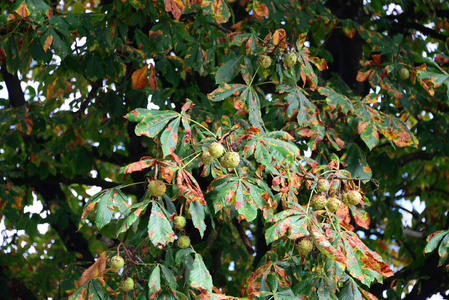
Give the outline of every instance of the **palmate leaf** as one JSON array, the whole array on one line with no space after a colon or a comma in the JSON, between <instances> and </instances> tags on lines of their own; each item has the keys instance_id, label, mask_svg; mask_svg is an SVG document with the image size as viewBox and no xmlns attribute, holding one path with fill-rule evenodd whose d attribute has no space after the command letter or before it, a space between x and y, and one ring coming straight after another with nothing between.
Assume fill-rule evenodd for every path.
<instances>
[{"instance_id":1,"label":"palmate leaf","mask_svg":"<svg viewBox=\"0 0 449 300\"><path fill-rule=\"evenodd\" d=\"M299 205L293 202L291 208L283 211L270 218L268 222L275 223L275 224L267 229L265 233L266 242L269 243L273 242L287 235L291 239L296 239L309 234L309 232L307 229L307 218L306 220L307 213L304 208Z\"/></svg>"},{"instance_id":2,"label":"palmate leaf","mask_svg":"<svg viewBox=\"0 0 449 300\"><path fill-rule=\"evenodd\" d=\"M177 119L172 120L168 125L161 135L161 138L160 138L164 157L174 152L174 149L175 151L178 140L178 131L180 122L180 118L175 118Z\"/></svg>"},{"instance_id":3,"label":"palmate leaf","mask_svg":"<svg viewBox=\"0 0 449 300\"><path fill-rule=\"evenodd\" d=\"M352 112L355 110L353 104L350 99L349 99L345 96L339 93L338 93L332 89L327 87L322 87L318 88L319 93L325 96L326 96L326 101L329 106L333 109L340 111L340 109L343 113L347 113Z\"/></svg>"},{"instance_id":4,"label":"palmate leaf","mask_svg":"<svg viewBox=\"0 0 449 300\"><path fill-rule=\"evenodd\" d=\"M114 211L124 212L130 205L127 200L125 195L118 189L107 189L105 193L100 196L98 201L95 222L96 226L100 229L102 228L110 222L113 216Z\"/></svg>"},{"instance_id":5,"label":"palmate leaf","mask_svg":"<svg viewBox=\"0 0 449 300\"><path fill-rule=\"evenodd\" d=\"M289 105L286 112L288 117L292 117L294 113L297 113L297 120L299 125L304 127L318 125L319 123L317 116L317 109L315 105L305 96L305 91L298 86L282 85L278 85L276 89L282 92L288 93L285 98Z\"/></svg>"},{"instance_id":6,"label":"palmate leaf","mask_svg":"<svg viewBox=\"0 0 449 300\"><path fill-rule=\"evenodd\" d=\"M293 140L290 134L280 131L276 131L260 135L255 135L250 139L245 147L245 152L246 158L254 153L256 160L270 169L273 164L286 160L290 163L293 164L295 157L299 156L300 154L299 150L296 145L279 139L280 137L286 140Z\"/></svg>"},{"instance_id":7,"label":"palmate leaf","mask_svg":"<svg viewBox=\"0 0 449 300\"><path fill-rule=\"evenodd\" d=\"M214 191L215 193L213 199L213 204L215 212L223 211L224 209L231 208L235 201L234 195L238 186L239 180L238 176L233 175L229 174L225 175L219 176L213 181L208 189L209 192Z\"/></svg>"},{"instance_id":8,"label":"palmate leaf","mask_svg":"<svg viewBox=\"0 0 449 300\"><path fill-rule=\"evenodd\" d=\"M164 265L160 265L162 272L163 276L167 282L169 286L172 290L176 289L177 285L177 280L173 273L174 272Z\"/></svg>"},{"instance_id":9,"label":"palmate leaf","mask_svg":"<svg viewBox=\"0 0 449 300\"><path fill-rule=\"evenodd\" d=\"M300 34L297 40L296 45L297 51L296 53L298 61L300 65L301 71L301 77L304 83L308 83L313 90L317 86L318 82L318 78L314 71L312 66L310 63L314 64L320 71L324 70L328 68L325 60L315 57L311 56L309 50L304 45L307 38L307 34Z\"/></svg>"},{"instance_id":10,"label":"palmate leaf","mask_svg":"<svg viewBox=\"0 0 449 300\"><path fill-rule=\"evenodd\" d=\"M334 247L327 236L323 232L321 227L317 226L315 223L310 226L310 230L314 243L321 252L329 258L338 262L345 267L347 259L345 255L341 250Z\"/></svg>"},{"instance_id":11,"label":"palmate leaf","mask_svg":"<svg viewBox=\"0 0 449 300\"><path fill-rule=\"evenodd\" d=\"M189 282L190 286L199 290L204 294L211 294L213 286L212 278L208 270L203 261L202 256L195 252L195 257L193 263L189 276Z\"/></svg>"},{"instance_id":12,"label":"palmate leaf","mask_svg":"<svg viewBox=\"0 0 449 300\"><path fill-rule=\"evenodd\" d=\"M212 183L208 191L216 190L217 192L213 205L214 205L215 212L231 209L231 210L235 209L242 217L249 221L251 221L255 219L257 215L258 209L264 207L264 195L268 196L270 191L267 185L262 181L254 179L244 178L240 178L234 175L227 175L225 176L217 177Z\"/></svg>"},{"instance_id":13,"label":"palmate leaf","mask_svg":"<svg viewBox=\"0 0 449 300\"><path fill-rule=\"evenodd\" d=\"M173 231L171 222L167 218L163 211L164 209L160 207L158 203L153 201L152 204L152 209L148 225L148 235L150 239L154 246L161 249L174 241L175 234Z\"/></svg>"},{"instance_id":14,"label":"palmate leaf","mask_svg":"<svg viewBox=\"0 0 449 300\"><path fill-rule=\"evenodd\" d=\"M240 97L239 96L239 100L246 104L249 108L249 114L248 119L250 123L253 126L257 128L262 129L264 123L262 119L260 108L260 98L259 94L255 91L253 87L247 87L242 93Z\"/></svg>"},{"instance_id":15,"label":"palmate leaf","mask_svg":"<svg viewBox=\"0 0 449 300\"><path fill-rule=\"evenodd\" d=\"M348 258L348 262L346 264L348 270L351 275L359 280L364 284L368 285L375 280L382 282L382 277L389 277L394 275L394 273L382 259L379 254L369 249L359 238L355 232L345 231L341 233L341 238L345 246L345 252Z\"/></svg>"},{"instance_id":16,"label":"palmate leaf","mask_svg":"<svg viewBox=\"0 0 449 300\"><path fill-rule=\"evenodd\" d=\"M449 235L449 230L442 230L444 231L439 231L434 233L427 238L427 242L428 242L424 250L424 253L429 253L435 250L438 246L442 239L447 235Z\"/></svg>"},{"instance_id":17,"label":"palmate leaf","mask_svg":"<svg viewBox=\"0 0 449 300\"><path fill-rule=\"evenodd\" d=\"M243 57L244 56L239 56L227 60L223 65L219 67L216 73L215 78L215 83L217 84L226 83L230 81L235 75L237 72L240 65L240 62Z\"/></svg>"},{"instance_id":18,"label":"palmate leaf","mask_svg":"<svg viewBox=\"0 0 449 300\"><path fill-rule=\"evenodd\" d=\"M449 231L445 230L441 231L439 231L432 234L427 238L428 243L427 244L424 250L424 253L429 253L433 251L438 247L438 253L440 257L438 266L439 266L443 265L447 258L449 253Z\"/></svg>"},{"instance_id":19,"label":"palmate leaf","mask_svg":"<svg viewBox=\"0 0 449 300\"><path fill-rule=\"evenodd\" d=\"M244 178L238 184L235 196L235 207L240 215L242 216L249 222L253 221L257 216L258 207L259 208L263 207L264 203L262 196L265 192L266 195L268 189L262 189L248 179ZM257 181L260 183L262 181Z\"/></svg>"},{"instance_id":20,"label":"palmate leaf","mask_svg":"<svg viewBox=\"0 0 449 300\"><path fill-rule=\"evenodd\" d=\"M163 130L160 138L164 157L173 153L177 145L179 136L179 127L182 117L183 125L187 131L191 131L187 121L183 118L187 114L187 110L193 106L190 100L184 106L181 114L171 111L150 110L141 108L137 108L126 115L125 118L133 122L139 122L135 129L135 133L139 136L144 135L153 138L159 134Z\"/></svg>"},{"instance_id":21,"label":"palmate leaf","mask_svg":"<svg viewBox=\"0 0 449 300\"><path fill-rule=\"evenodd\" d=\"M365 298L362 295L359 290L358 284L352 278L348 278L348 279L344 284L338 296L338 300L361 300Z\"/></svg>"},{"instance_id":22,"label":"palmate leaf","mask_svg":"<svg viewBox=\"0 0 449 300\"><path fill-rule=\"evenodd\" d=\"M199 184L193 175L185 169L180 169L177 174L176 181L179 193L184 197L185 197L188 203L193 202L198 202L202 205L206 205L206 202L203 193Z\"/></svg>"}]
</instances>

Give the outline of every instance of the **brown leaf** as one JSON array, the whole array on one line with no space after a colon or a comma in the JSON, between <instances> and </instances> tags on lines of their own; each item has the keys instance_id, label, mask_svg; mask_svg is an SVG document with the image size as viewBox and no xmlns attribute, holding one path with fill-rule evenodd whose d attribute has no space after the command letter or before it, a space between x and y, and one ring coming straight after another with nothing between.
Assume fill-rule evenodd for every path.
<instances>
[{"instance_id":1,"label":"brown leaf","mask_svg":"<svg viewBox=\"0 0 449 300\"><path fill-rule=\"evenodd\" d=\"M161 177L162 178L169 183L171 183L175 173L176 169L174 166L163 166L159 168L159 173Z\"/></svg>"},{"instance_id":2,"label":"brown leaf","mask_svg":"<svg viewBox=\"0 0 449 300\"><path fill-rule=\"evenodd\" d=\"M102 276L105 272L106 266L106 252L103 252L97 260L89 268L84 271L78 283L79 285L78 287L82 285L86 282L96 277Z\"/></svg>"},{"instance_id":3,"label":"brown leaf","mask_svg":"<svg viewBox=\"0 0 449 300\"><path fill-rule=\"evenodd\" d=\"M148 85L149 81L146 77L147 77L148 66L145 66L133 72L132 77L132 85L134 89L140 89L142 90Z\"/></svg>"},{"instance_id":4,"label":"brown leaf","mask_svg":"<svg viewBox=\"0 0 449 300\"><path fill-rule=\"evenodd\" d=\"M354 226L350 224L351 219L349 211L349 208L345 205L341 205L339 209L336 213L337 217L339 218L339 222L341 226L350 231L352 231L354 230Z\"/></svg>"},{"instance_id":5,"label":"brown leaf","mask_svg":"<svg viewBox=\"0 0 449 300\"><path fill-rule=\"evenodd\" d=\"M440 64L449 63L449 58L447 57L445 57L439 54L437 54L435 58L435 62Z\"/></svg>"},{"instance_id":6,"label":"brown leaf","mask_svg":"<svg viewBox=\"0 0 449 300\"><path fill-rule=\"evenodd\" d=\"M275 46L279 45L280 48L285 49L289 46L288 45L286 41L286 33L284 29L279 29L275 31L272 37L272 41Z\"/></svg>"},{"instance_id":7,"label":"brown leaf","mask_svg":"<svg viewBox=\"0 0 449 300\"><path fill-rule=\"evenodd\" d=\"M202 205L206 205L205 199L201 189L198 183L191 173L185 170L183 170L178 172L176 181L179 193L186 198L188 204L189 203L195 201L201 203Z\"/></svg>"},{"instance_id":8,"label":"brown leaf","mask_svg":"<svg viewBox=\"0 0 449 300\"><path fill-rule=\"evenodd\" d=\"M150 86L151 90L156 90L157 88L157 87L156 71L153 65L152 64L150 65L148 81Z\"/></svg>"},{"instance_id":9,"label":"brown leaf","mask_svg":"<svg viewBox=\"0 0 449 300\"><path fill-rule=\"evenodd\" d=\"M268 7L264 4L258 1L254 1L253 4L253 10L255 18L259 19L257 20L262 20L263 17L267 17L269 16L269 12Z\"/></svg>"},{"instance_id":10,"label":"brown leaf","mask_svg":"<svg viewBox=\"0 0 449 300\"><path fill-rule=\"evenodd\" d=\"M171 12L173 16L176 20L179 20L181 16L185 9L185 3L181 0L164 0L165 8L165 9L167 12Z\"/></svg>"}]
</instances>

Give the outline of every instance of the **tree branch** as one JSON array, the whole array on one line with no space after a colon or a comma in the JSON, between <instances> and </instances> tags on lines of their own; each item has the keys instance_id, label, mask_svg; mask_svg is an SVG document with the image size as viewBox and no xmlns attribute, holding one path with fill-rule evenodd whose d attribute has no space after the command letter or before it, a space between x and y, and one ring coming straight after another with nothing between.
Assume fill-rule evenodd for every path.
<instances>
[{"instance_id":1,"label":"tree branch","mask_svg":"<svg viewBox=\"0 0 449 300\"><path fill-rule=\"evenodd\" d=\"M426 235L422 232L416 231L406 228L402 228L403 234L407 236L413 237L421 239L425 239ZM377 229L378 228L382 230L384 230L386 229L386 225L384 224L379 224L381 225L377 225Z\"/></svg>"},{"instance_id":2,"label":"tree branch","mask_svg":"<svg viewBox=\"0 0 449 300\"><path fill-rule=\"evenodd\" d=\"M432 160L434 157L435 156L424 151L417 151L419 152L410 153L402 157L398 158L398 165L401 167L411 162L418 160Z\"/></svg>"},{"instance_id":3,"label":"tree branch","mask_svg":"<svg viewBox=\"0 0 449 300\"><path fill-rule=\"evenodd\" d=\"M25 101L24 94L22 90L20 85L20 81L17 74L12 74L7 71L6 64L6 60L2 63L1 69L1 73L4 81L5 81L7 88L9 96L10 104L11 107L19 107L25 105Z\"/></svg>"}]
</instances>

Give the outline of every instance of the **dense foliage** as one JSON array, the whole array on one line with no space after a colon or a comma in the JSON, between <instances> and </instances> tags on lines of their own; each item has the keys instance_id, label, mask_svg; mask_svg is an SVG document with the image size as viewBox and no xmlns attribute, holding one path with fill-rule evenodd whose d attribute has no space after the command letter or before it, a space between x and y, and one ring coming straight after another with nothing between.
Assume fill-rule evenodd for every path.
<instances>
[{"instance_id":1,"label":"dense foliage","mask_svg":"<svg viewBox=\"0 0 449 300\"><path fill-rule=\"evenodd\" d=\"M449 36L449 4L445 1L380 1L196 0L97 0L70 1L20 0L0 3L0 51L1 75L8 97L0 100L0 209L5 229L0 260L0 284L8 297L26 299L44 298L229 299L236 297L263 299L421 299L449 291L448 254L449 243L448 160L449 60L447 44ZM41 203L41 213L30 213L28 205ZM50 224L50 229L41 235L38 224ZM102 189L90 197L92 185Z\"/></svg>"}]
</instances>

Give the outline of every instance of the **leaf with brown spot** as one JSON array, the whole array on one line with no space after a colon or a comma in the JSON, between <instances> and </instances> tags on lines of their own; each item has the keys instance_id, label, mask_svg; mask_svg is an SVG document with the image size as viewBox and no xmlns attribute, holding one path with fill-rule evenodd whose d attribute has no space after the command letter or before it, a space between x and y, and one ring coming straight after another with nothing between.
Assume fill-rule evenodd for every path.
<instances>
[{"instance_id":1,"label":"leaf with brown spot","mask_svg":"<svg viewBox=\"0 0 449 300\"><path fill-rule=\"evenodd\" d=\"M26 2L24 1L20 6L19 8L14 11L23 18L24 18L30 15L31 13Z\"/></svg>"},{"instance_id":2,"label":"leaf with brown spot","mask_svg":"<svg viewBox=\"0 0 449 300\"><path fill-rule=\"evenodd\" d=\"M149 83L149 82L148 78L147 80L148 66L145 66L133 72L132 77L131 75L132 81L132 85L134 89L139 89L143 90Z\"/></svg>"},{"instance_id":3,"label":"leaf with brown spot","mask_svg":"<svg viewBox=\"0 0 449 300\"><path fill-rule=\"evenodd\" d=\"M367 229L369 229L370 222L370 218L368 213L364 210L355 206L354 205L351 209L352 215L354 219L356 224L361 227Z\"/></svg>"},{"instance_id":4,"label":"leaf with brown spot","mask_svg":"<svg viewBox=\"0 0 449 300\"><path fill-rule=\"evenodd\" d=\"M311 224L310 229L311 235L314 243L320 251L320 252L324 254L329 258L338 262L346 266L346 261L347 259L344 253L340 250L334 247L326 236L322 231L316 224Z\"/></svg>"},{"instance_id":5,"label":"leaf with brown spot","mask_svg":"<svg viewBox=\"0 0 449 300\"><path fill-rule=\"evenodd\" d=\"M172 227L172 223L169 221L165 212L165 208L161 207L157 202L152 202L152 208L148 225L148 235L150 240L155 247L162 249L170 243L174 242L175 233L173 231Z\"/></svg>"},{"instance_id":6,"label":"leaf with brown spot","mask_svg":"<svg viewBox=\"0 0 449 300\"><path fill-rule=\"evenodd\" d=\"M121 171L122 172L125 174L131 173L145 169L150 167L154 165L156 161L157 160L148 156L144 156L146 157L143 157L137 162L132 163L123 168L122 166Z\"/></svg>"},{"instance_id":7,"label":"leaf with brown spot","mask_svg":"<svg viewBox=\"0 0 449 300\"><path fill-rule=\"evenodd\" d=\"M43 48L46 53L47 51L51 45L53 41L53 37L52 35L48 35L47 37Z\"/></svg>"},{"instance_id":8,"label":"leaf with brown spot","mask_svg":"<svg viewBox=\"0 0 449 300\"><path fill-rule=\"evenodd\" d=\"M254 1L253 4L253 10L255 18L261 21L263 17L267 17L269 16L269 12L268 7L264 4L258 1Z\"/></svg>"},{"instance_id":9,"label":"leaf with brown spot","mask_svg":"<svg viewBox=\"0 0 449 300\"><path fill-rule=\"evenodd\" d=\"M272 36L272 43L276 46L280 45L279 46L280 48L285 49L288 47L288 44L286 40L286 33L284 29L277 29Z\"/></svg>"}]
</instances>

